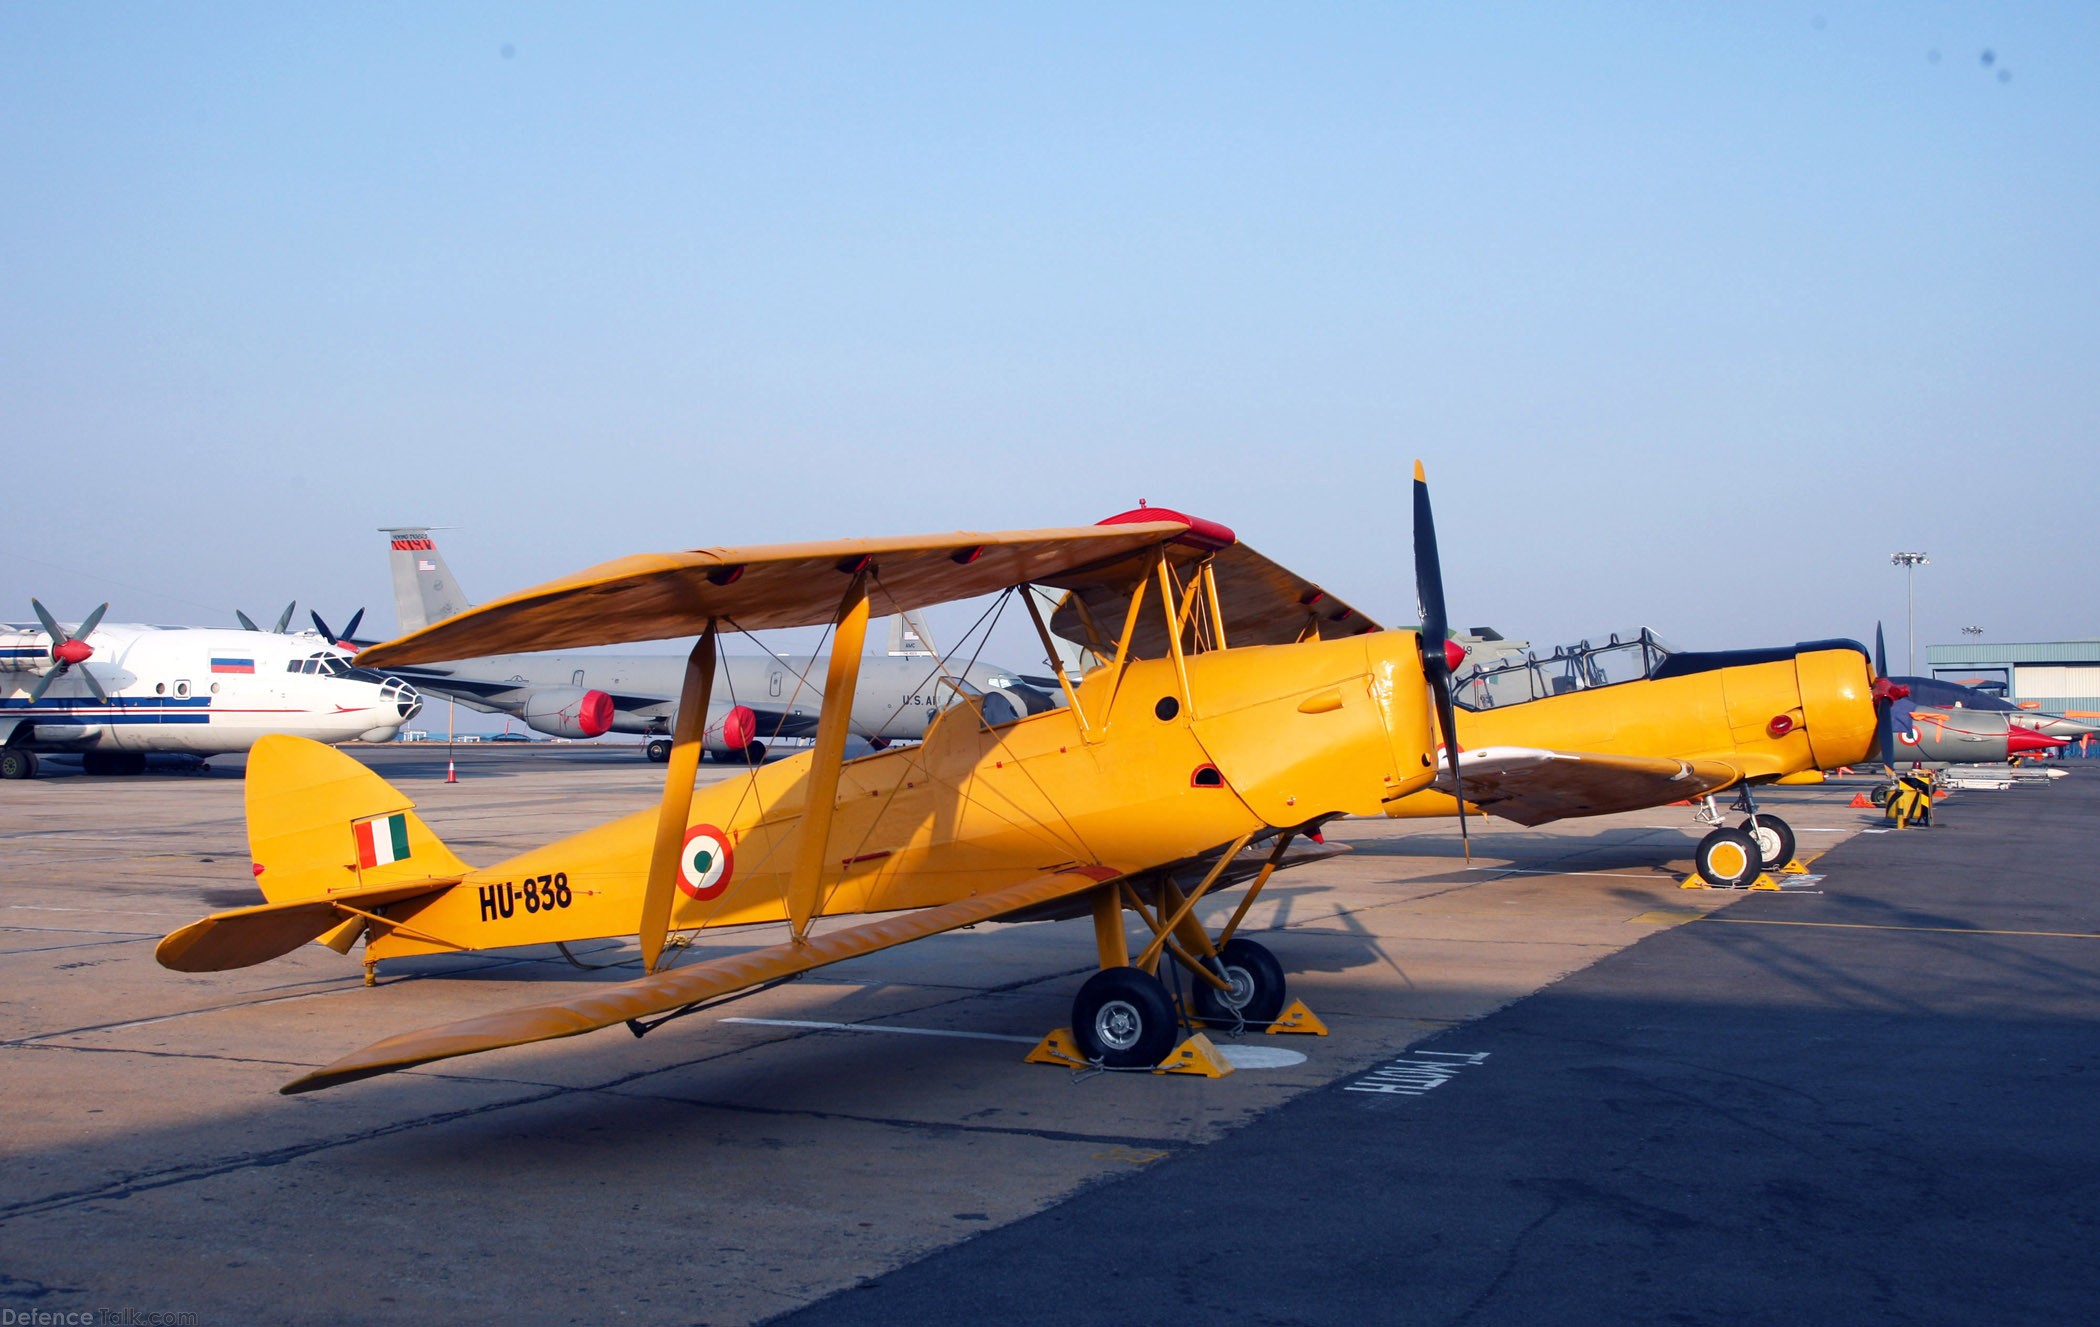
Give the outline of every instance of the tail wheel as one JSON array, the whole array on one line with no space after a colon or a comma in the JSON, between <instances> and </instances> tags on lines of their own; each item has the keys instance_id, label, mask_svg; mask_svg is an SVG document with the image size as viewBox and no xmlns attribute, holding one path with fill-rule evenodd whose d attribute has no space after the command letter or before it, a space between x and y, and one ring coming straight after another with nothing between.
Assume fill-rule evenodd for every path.
<instances>
[{"instance_id":1,"label":"tail wheel","mask_svg":"<svg viewBox=\"0 0 2100 1327\"><path fill-rule=\"evenodd\" d=\"M1114 1068L1142 1068L1158 1065L1175 1046L1176 1020L1172 1001L1164 985L1155 976L1134 967L1117 967L1099 971L1080 988L1073 1005L1073 1033L1081 1053L1089 1059Z\"/></svg>"},{"instance_id":2,"label":"tail wheel","mask_svg":"<svg viewBox=\"0 0 2100 1327\"><path fill-rule=\"evenodd\" d=\"M35 778L38 770L38 762L34 752L25 748L0 748L0 779L11 780Z\"/></svg>"},{"instance_id":3,"label":"tail wheel","mask_svg":"<svg viewBox=\"0 0 2100 1327\"><path fill-rule=\"evenodd\" d=\"M1264 946L1247 939L1233 938L1219 950L1219 972L1231 989L1223 992L1205 982L1196 983L1195 1002L1198 1015L1206 1022L1230 1026L1242 1020L1255 1024L1273 1023L1283 1007L1286 996L1286 978L1277 960Z\"/></svg>"},{"instance_id":4,"label":"tail wheel","mask_svg":"<svg viewBox=\"0 0 2100 1327\"><path fill-rule=\"evenodd\" d=\"M1759 813L1746 818L1739 828L1756 842L1761 854L1762 865L1765 870L1777 870L1793 860L1797 846L1795 833L1787 823L1775 816Z\"/></svg>"},{"instance_id":5,"label":"tail wheel","mask_svg":"<svg viewBox=\"0 0 2100 1327\"><path fill-rule=\"evenodd\" d=\"M1696 872L1706 884L1718 888L1743 888L1753 882L1763 866L1758 843L1742 830L1717 829L1701 840L1695 853Z\"/></svg>"}]
</instances>

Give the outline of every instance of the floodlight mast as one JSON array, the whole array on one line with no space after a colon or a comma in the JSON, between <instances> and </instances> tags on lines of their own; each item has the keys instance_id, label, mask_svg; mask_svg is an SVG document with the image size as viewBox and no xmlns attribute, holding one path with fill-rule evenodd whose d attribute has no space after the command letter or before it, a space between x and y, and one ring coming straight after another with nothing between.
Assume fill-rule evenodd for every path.
<instances>
[{"instance_id":1,"label":"floodlight mast","mask_svg":"<svg viewBox=\"0 0 2100 1327\"><path fill-rule=\"evenodd\" d=\"M1929 559L1925 551L1911 552L1897 552L1891 555L1891 564L1905 567L1907 583L1907 673L1915 677L1915 618L1914 573L1917 566L1929 564Z\"/></svg>"}]
</instances>

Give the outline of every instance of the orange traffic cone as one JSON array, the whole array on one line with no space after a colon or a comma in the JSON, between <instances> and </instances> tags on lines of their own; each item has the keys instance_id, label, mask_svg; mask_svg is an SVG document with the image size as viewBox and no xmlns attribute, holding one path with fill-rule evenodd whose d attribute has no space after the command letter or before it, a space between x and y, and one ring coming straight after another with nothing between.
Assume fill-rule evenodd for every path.
<instances>
[{"instance_id":1,"label":"orange traffic cone","mask_svg":"<svg viewBox=\"0 0 2100 1327\"><path fill-rule=\"evenodd\" d=\"M1874 805L1864 792L1857 793L1848 805L1852 808L1872 809Z\"/></svg>"},{"instance_id":2,"label":"orange traffic cone","mask_svg":"<svg viewBox=\"0 0 2100 1327\"><path fill-rule=\"evenodd\" d=\"M448 758L448 770L445 782L449 784L455 784L458 782L453 761Z\"/></svg>"}]
</instances>

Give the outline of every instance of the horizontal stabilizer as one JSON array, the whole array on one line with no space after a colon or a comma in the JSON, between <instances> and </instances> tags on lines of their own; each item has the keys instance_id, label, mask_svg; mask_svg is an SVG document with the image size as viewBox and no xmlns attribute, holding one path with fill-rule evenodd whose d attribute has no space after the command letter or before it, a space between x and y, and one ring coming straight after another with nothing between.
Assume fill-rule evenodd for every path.
<instances>
[{"instance_id":1,"label":"horizontal stabilizer","mask_svg":"<svg viewBox=\"0 0 2100 1327\"><path fill-rule=\"evenodd\" d=\"M1489 814L1531 827L1569 816L1599 815L1658 806L1702 796L1740 781L1746 772L1724 761L1581 753L1514 747L1487 747L1460 753L1465 800ZM1431 786L1449 796L1454 788L1447 768Z\"/></svg>"},{"instance_id":2,"label":"horizontal stabilizer","mask_svg":"<svg viewBox=\"0 0 2100 1327\"><path fill-rule=\"evenodd\" d=\"M170 933L157 946L154 954L163 967L186 972L218 971L254 965L285 954L355 919L357 914L338 904L365 911L458 884L460 877L421 880L340 893L328 897L264 904L215 914Z\"/></svg>"},{"instance_id":3,"label":"horizontal stabilizer","mask_svg":"<svg viewBox=\"0 0 2100 1327\"><path fill-rule=\"evenodd\" d=\"M631 982L389 1038L283 1086L282 1093L292 1094L328 1087L455 1056L571 1036L678 1009L851 958L1041 905L1116 880L1120 873L1098 866L1068 868L968 899L891 916L857 926L653 974Z\"/></svg>"}]
</instances>

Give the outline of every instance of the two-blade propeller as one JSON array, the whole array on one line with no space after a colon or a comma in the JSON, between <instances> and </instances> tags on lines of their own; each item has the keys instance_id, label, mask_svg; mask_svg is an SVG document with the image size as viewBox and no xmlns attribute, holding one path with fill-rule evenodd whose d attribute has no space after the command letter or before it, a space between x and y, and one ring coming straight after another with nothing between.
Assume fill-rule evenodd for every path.
<instances>
[{"instance_id":1,"label":"two-blade propeller","mask_svg":"<svg viewBox=\"0 0 2100 1327\"><path fill-rule=\"evenodd\" d=\"M311 610L309 615L317 631L326 639L346 648L355 648L357 643L354 639L357 630L361 623L365 608L359 607L348 621L344 630L340 635L333 631L317 612Z\"/></svg>"},{"instance_id":2,"label":"two-blade propeller","mask_svg":"<svg viewBox=\"0 0 2100 1327\"><path fill-rule=\"evenodd\" d=\"M99 606L70 634L65 632L41 603L32 597L31 605L41 625L52 641L50 653L55 665L43 673L31 687L30 702L39 701L55 680L79 666L82 679L99 700L108 701L107 693L90 671L84 666L94 649L85 638L92 633L109 607L107 601Z\"/></svg>"},{"instance_id":3,"label":"two-blade propeller","mask_svg":"<svg viewBox=\"0 0 2100 1327\"><path fill-rule=\"evenodd\" d=\"M1464 649L1451 639L1433 518L1424 469L1419 459L1415 466L1413 489L1414 554L1421 621L1419 644L1423 670L1434 699L1440 734L1453 780L1453 794L1458 803L1462 846L1469 861L1470 853L1452 687L1453 675L1465 657Z\"/></svg>"}]
</instances>

